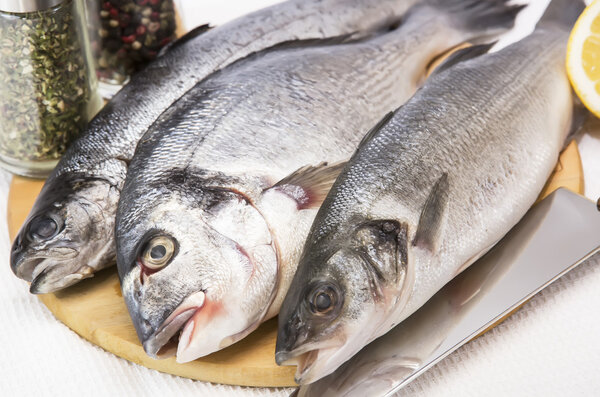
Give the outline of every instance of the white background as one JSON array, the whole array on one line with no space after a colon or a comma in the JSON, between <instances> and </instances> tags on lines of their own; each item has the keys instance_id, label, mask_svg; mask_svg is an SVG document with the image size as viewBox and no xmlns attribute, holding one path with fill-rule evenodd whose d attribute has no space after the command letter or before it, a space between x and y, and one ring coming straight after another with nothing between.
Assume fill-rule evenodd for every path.
<instances>
[{"instance_id":1,"label":"white background","mask_svg":"<svg viewBox=\"0 0 600 397\"><path fill-rule=\"evenodd\" d=\"M404 394L419 396L591 396L600 394L600 270L597 257L579 267L539 294L508 320L484 336L458 350L404 390ZM0 217L0 373L0 395L75 395L218 396L287 396L290 389L257 389L213 385L167 375L127 362L87 342L63 325L33 296L28 293L26 284L12 276L8 262L10 245L4 217ZM271 0L181 0L185 25L189 28L201 23L217 24L256 8L276 2ZM600 132L582 136L580 145L585 171L586 195L594 200L600 196ZM541 0L521 18L515 38L530 30L547 1ZM0 213L5 214L10 175L0 170Z\"/></svg>"}]
</instances>

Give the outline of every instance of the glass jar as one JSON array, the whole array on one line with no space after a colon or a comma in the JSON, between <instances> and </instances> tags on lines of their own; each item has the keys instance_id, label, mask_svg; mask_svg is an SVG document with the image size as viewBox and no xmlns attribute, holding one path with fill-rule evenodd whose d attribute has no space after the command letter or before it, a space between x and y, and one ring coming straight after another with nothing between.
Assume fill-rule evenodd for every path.
<instances>
[{"instance_id":1,"label":"glass jar","mask_svg":"<svg viewBox=\"0 0 600 397\"><path fill-rule=\"evenodd\" d=\"M100 85L100 93L105 98L111 98L128 80L130 75L139 70L158 55L159 51L166 45L175 39L176 27L176 20L173 0L86 0L86 11L92 50L96 63L96 70Z\"/></svg>"},{"instance_id":2,"label":"glass jar","mask_svg":"<svg viewBox=\"0 0 600 397\"><path fill-rule=\"evenodd\" d=\"M14 173L34 177L44 177L49 174L69 145L78 135L103 104L97 92L97 82L93 66L83 11L83 0L0 0L0 165Z\"/></svg>"}]
</instances>

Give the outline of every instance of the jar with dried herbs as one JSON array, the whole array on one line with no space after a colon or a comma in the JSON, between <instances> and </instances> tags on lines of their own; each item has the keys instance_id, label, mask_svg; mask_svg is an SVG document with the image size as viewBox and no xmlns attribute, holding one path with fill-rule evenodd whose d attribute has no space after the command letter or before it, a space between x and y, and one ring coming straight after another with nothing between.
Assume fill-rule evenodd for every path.
<instances>
[{"instance_id":1,"label":"jar with dried herbs","mask_svg":"<svg viewBox=\"0 0 600 397\"><path fill-rule=\"evenodd\" d=\"M96 69L100 84L100 91L105 98L109 98L121 88L128 80L130 75L139 70L156 57L161 49L176 38L176 20L173 0L86 0L86 13L88 22L92 52L96 61Z\"/></svg>"},{"instance_id":2,"label":"jar with dried herbs","mask_svg":"<svg viewBox=\"0 0 600 397\"><path fill-rule=\"evenodd\" d=\"M20 1L0 0L0 165L14 173L27 176L42 177L48 175L68 146L84 128L89 120L101 107L102 103L97 91L97 84L87 36L82 0L24 0Z\"/></svg>"}]
</instances>

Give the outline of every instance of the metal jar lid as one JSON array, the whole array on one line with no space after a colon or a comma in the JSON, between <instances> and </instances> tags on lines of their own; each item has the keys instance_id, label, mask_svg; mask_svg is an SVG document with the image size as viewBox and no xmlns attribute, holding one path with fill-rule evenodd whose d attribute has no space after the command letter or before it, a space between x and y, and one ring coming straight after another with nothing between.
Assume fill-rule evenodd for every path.
<instances>
[{"instance_id":1,"label":"metal jar lid","mask_svg":"<svg viewBox=\"0 0 600 397\"><path fill-rule=\"evenodd\" d=\"M66 0L0 0L0 12L23 13L41 11L54 7L64 2Z\"/></svg>"}]
</instances>

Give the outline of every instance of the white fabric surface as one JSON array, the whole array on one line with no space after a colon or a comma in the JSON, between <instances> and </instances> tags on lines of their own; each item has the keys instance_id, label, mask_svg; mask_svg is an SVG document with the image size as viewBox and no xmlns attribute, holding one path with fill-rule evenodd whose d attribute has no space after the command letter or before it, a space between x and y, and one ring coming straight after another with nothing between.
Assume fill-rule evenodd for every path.
<instances>
[{"instance_id":1,"label":"white fabric surface","mask_svg":"<svg viewBox=\"0 0 600 397\"><path fill-rule=\"evenodd\" d=\"M596 256L544 290L504 323L482 337L466 345L445 359L405 389L402 395L429 396L589 396L598 395L600 390L600 317L597 310L600 305L600 256ZM265 389L233 387L203 383L164 374L127 362L85 341L54 318L37 298L29 294L25 283L15 278L9 268L9 242L6 224L3 219L0 224L0 345L3 358L0 362L0 394L4 396L47 395L104 395L287 396L291 389ZM186 24L190 26L205 22L219 23L240 13L274 2L270 0L206 0L202 1L182 0ZM586 195L593 200L600 196L600 127L580 138L580 146L585 172ZM6 204L10 175L0 170L0 213L6 213ZM541 12L546 1L542 0L522 19L521 32L525 32L535 16Z\"/></svg>"}]
</instances>

